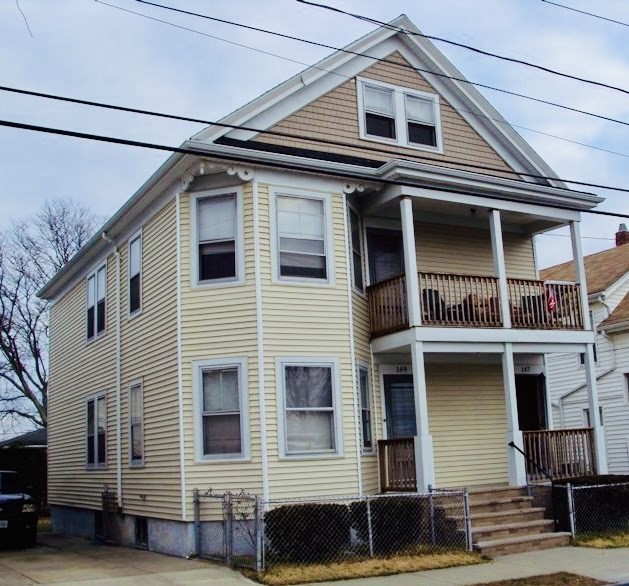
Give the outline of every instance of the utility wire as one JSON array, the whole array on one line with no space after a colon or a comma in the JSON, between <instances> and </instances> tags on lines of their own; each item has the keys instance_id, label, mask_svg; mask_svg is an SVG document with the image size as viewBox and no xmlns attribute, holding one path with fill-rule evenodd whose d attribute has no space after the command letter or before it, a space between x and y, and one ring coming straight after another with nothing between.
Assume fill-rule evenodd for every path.
<instances>
[{"instance_id":1,"label":"utility wire","mask_svg":"<svg viewBox=\"0 0 629 586\"><path fill-rule=\"evenodd\" d=\"M540 0L543 2L549 4L572 11L595 18L599 19L624 26L629 27L629 23L624 22L606 17L585 11L561 4L548 0Z\"/></svg>"},{"instance_id":2,"label":"utility wire","mask_svg":"<svg viewBox=\"0 0 629 586\"><path fill-rule=\"evenodd\" d=\"M407 35L418 36L433 41L437 41L468 50L486 56L532 68L554 75L615 91L629 95L629 90L620 87L562 72L537 64L515 58L509 57L486 51L481 49L440 37L429 35L395 26L379 20L353 13L334 7L329 6L308 0L295 0L298 2L307 5L328 10L349 16L357 19L388 28Z\"/></svg>"},{"instance_id":3,"label":"utility wire","mask_svg":"<svg viewBox=\"0 0 629 586\"><path fill-rule=\"evenodd\" d=\"M176 120L251 132L266 135L293 139L306 142L352 149L357 148L355 144L329 139L313 137L279 131L261 129L248 126L231 124L208 120L177 115L154 111L116 105L108 103L98 102L4 86L0 86L0 91L4 91L19 94L111 110ZM448 163L483 171L496 171L521 177L523 176L550 181L563 181L568 183L579 184L574 181L530 173L520 172L514 170L483 165L449 158ZM365 145L361 145L359 150L383 154L388 156L397 155L393 150ZM425 161L432 163L441 163L439 159L432 157L409 153L404 155L405 159ZM621 153L615 153L624 156L628 156ZM587 184L587 186L597 186Z\"/></svg>"},{"instance_id":4,"label":"utility wire","mask_svg":"<svg viewBox=\"0 0 629 586\"><path fill-rule=\"evenodd\" d=\"M240 155L209 153L203 150L189 147L176 147L121 138L28 124L5 120L0 120L0 126L18 129L109 143L191 155L209 159L217 159L252 164L250 158L245 155ZM408 182L363 175L358 172L341 171L322 169L312 170L296 164L268 161L261 163L261 166L299 171L368 182L409 187L416 187L418 185ZM629 218L629 213L610 212L595 210L582 210L567 205L553 204L556 208L592 214L624 218ZM629 193L629 189L579 182L573 184ZM446 191L459 194L469 195L469 191L453 188L444 189L430 186L422 185L423 189L434 191ZM506 195L496 196L486 194L482 196L491 200L512 201L519 202L518 198L513 198Z\"/></svg>"},{"instance_id":5,"label":"utility wire","mask_svg":"<svg viewBox=\"0 0 629 586\"><path fill-rule=\"evenodd\" d=\"M586 236L581 236L582 239L596 240L607 241L615 241L615 238L598 237ZM541 234L537 234L537 236L554 237L560 237L571 238L571 236L567 234L542 233Z\"/></svg>"},{"instance_id":6,"label":"utility wire","mask_svg":"<svg viewBox=\"0 0 629 586\"><path fill-rule=\"evenodd\" d=\"M477 82L472 82L464 78L415 67L408 63L399 63L338 47L310 40L235 22L217 18L202 14L182 10L147 1L137 0L142 3L222 23L313 45L370 59L376 62L386 62L388 65L411 70L421 73L425 73L512 96L540 103L569 111L622 125L629 126L629 122L621 120L543 99ZM218 40L289 61L338 75L347 79L352 78L327 69L306 64L284 56L259 50L258 48L238 43L216 36L207 34L200 31L179 25L138 12L133 11L101 0L94 0L98 3L125 12Z\"/></svg>"}]
</instances>

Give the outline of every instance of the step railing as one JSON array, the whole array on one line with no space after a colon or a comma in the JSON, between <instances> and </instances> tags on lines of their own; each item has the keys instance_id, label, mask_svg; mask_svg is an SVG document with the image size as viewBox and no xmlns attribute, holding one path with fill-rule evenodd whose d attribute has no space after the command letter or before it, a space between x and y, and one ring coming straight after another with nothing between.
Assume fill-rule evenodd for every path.
<instances>
[{"instance_id":1,"label":"step railing","mask_svg":"<svg viewBox=\"0 0 629 586\"><path fill-rule=\"evenodd\" d=\"M417 490L414 437L406 437L402 438L378 440L378 453L380 473L380 492L413 492Z\"/></svg>"}]
</instances>

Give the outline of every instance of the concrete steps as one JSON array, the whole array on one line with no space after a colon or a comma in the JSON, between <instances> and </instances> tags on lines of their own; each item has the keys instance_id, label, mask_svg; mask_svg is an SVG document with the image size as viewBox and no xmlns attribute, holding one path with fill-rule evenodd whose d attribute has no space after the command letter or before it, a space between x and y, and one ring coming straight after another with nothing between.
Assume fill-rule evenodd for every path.
<instances>
[{"instance_id":1,"label":"concrete steps","mask_svg":"<svg viewBox=\"0 0 629 586\"><path fill-rule=\"evenodd\" d=\"M535 535L529 535L485 541L477 542L474 545L475 550L487 556L492 557L499 555L503 555L566 546L570 544L570 533L556 532L554 533L543 533Z\"/></svg>"}]
</instances>

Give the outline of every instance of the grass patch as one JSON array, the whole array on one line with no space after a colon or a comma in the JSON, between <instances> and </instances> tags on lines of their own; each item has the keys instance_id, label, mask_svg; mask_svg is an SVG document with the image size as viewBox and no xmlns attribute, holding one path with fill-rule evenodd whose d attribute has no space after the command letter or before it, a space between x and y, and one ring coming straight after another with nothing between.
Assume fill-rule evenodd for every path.
<instances>
[{"instance_id":1,"label":"grass patch","mask_svg":"<svg viewBox=\"0 0 629 586\"><path fill-rule=\"evenodd\" d=\"M584 535L575 540L574 544L580 546L601 549L622 548L629 547L629 532L620 532L618 533Z\"/></svg>"},{"instance_id":2,"label":"grass patch","mask_svg":"<svg viewBox=\"0 0 629 586\"><path fill-rule=\"evenodd\" d=\"M529 577L476 584L472 586L601 586L607 583L589 577L563 572L558 573L533 576Z\"/></svg>"},{"instance_id":3,"label":"grass patch","mask_svg":"<svg viewBox=\"0 0 629 586\"><path fill-rule=\"evenodd\" d=\"M52 525L51 518L49 517L40 517L39 519L38 517L38 522L37 526L38 532L51 532L52 530Z\"/></svg>"},{"instance_id":4,"label":"grass patch","mask_svg":"<svg viewBox=\"0 0 629 586\"><path fill-rule=\"evenodd\" d=\"M337 563L304 565L279 565L261 573L247 572L247 576L269 586L278 586L325 581L381 576L435 569L484 563L488 560L476 553L462 552L440 552L435 553L416 555L401 555L384 558L373 558L357 561L350 561Z\"/></svg>"}]
</instances>

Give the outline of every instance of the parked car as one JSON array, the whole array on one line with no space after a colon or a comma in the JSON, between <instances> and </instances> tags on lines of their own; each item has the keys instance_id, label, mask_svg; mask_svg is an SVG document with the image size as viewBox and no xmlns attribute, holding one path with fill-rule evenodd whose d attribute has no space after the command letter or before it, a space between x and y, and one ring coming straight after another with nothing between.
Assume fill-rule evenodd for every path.
<instances>
[{"instance_id":1,"label":"parked car","mask_svg":"<svg viewBox=\"0 0 629 586\"><path fill-rule=\"evenodd\" d=\"M37 523L38 517L36 501L33 497L25 493L19 475L13 471L0 471L0 543L7 546L30 547L35 546L37 541Z\"/></svg>"}]
</instances>

